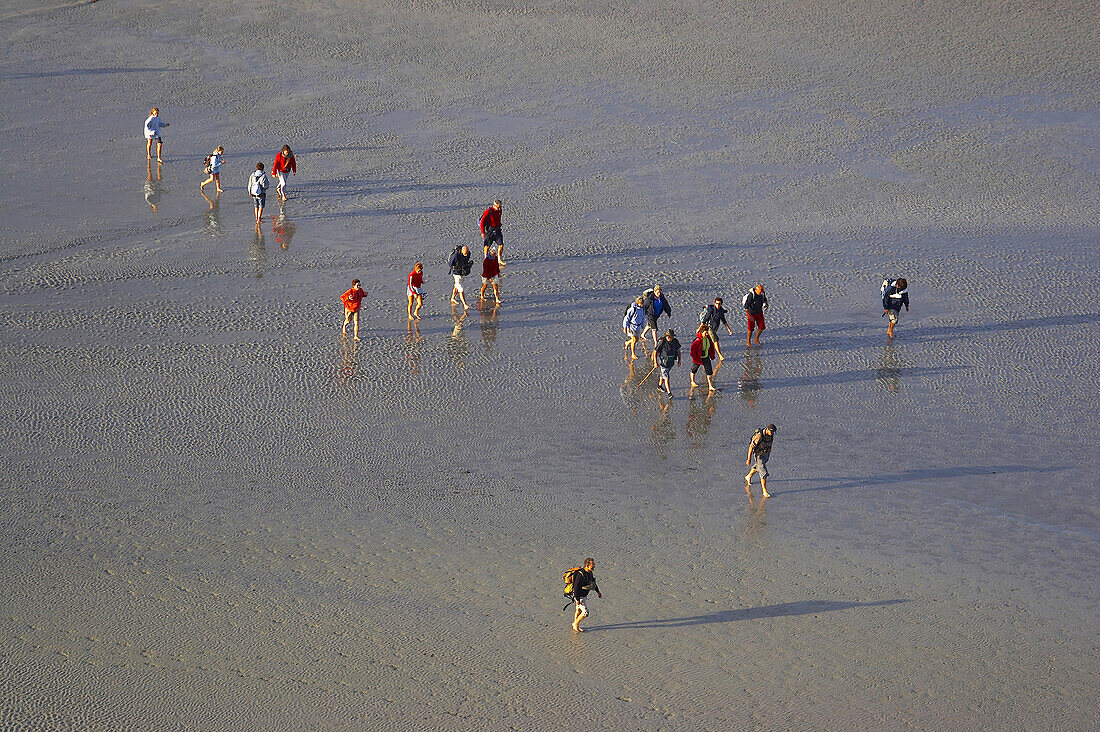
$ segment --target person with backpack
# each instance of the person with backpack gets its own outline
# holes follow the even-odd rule
[[[287,199],[285,192],[286,182],[286,176],[292,173],[296,173],[296,159],[288,145],[284,145],[273,161],[272,172],[276,177],[278,181],[277,190],[277,194],[284,203]]]
[[[766,479],[768,475],[767,464],[772,448],[776,427],[773,423],[764,428],[755,431],[749,445],[746,465],[752,465],[750,471],[745,477],[745,487],[750,499],[752,498],[751,487],[751,479],[753,475],[759,473],[762,491],[762,500],[771,497],[766,488]]]
[[[763,314],[768,308],[768,301],[762,284],[757,284],[743,299],[743,307],[746,313],[747,325],[747,346],[751,347],[754,328],[756,329],[755,343],[760,346],[760,334],[766,328]]]
[[[480,231],[483,238],[483,253],[487,255],[490,245],[496,244],[500,266],[506,265],[503,259],[503,238],[501,229],[502,201],[496,200],[483,213],[479,222]]]
[[[895,326],[899,320],[901,308],[903,304],[906,311],[909,311],[910,303],[907,291],[907,280],[903,278],[898,278],[894,280],[884,279],[881,289],[883,316],[888,316],[889,322],[887,332],[888,337],[893,338]]]
[[[672,368],[681,364],[681,345],[675,336],[674,330],[670,328],[656,346],[653,356],[654,367],[660,367],[659,388],[662,384],[670,399],[673,397],[670,386],[669,376]]]
[[[258,229],[262,220],[262,215],[266,202],[266,192],[270,182],[268,177],[264,170],[264,163],[257,162],[255,171],[251,174],[248,184],[248,192],[253,197],[255,212],[255,222]]]
[[[622,325],[622,330],[627,339],[624,344],[624,348],[630,348],[630,355],[628,360],[632,361],[637,359],[635,347],[642,338],[646,322],[643,297],[639,296],[625,309]]]
[[[206,159],[204,167],[208,177],[204,182],[200,184],[200,191],[203,191],[205,186],[210,183],[215,183],[217,195],[224,191],[220,184],[220,172],[224,158],[224,148],[219,145],[213,151]]]
[[[359,323],[359,314],[361,306],[361,301],[366,297],[367,293],[361,288],[359,279],[354,279],[351,288],[341,295],[341,300],[344,306],[345,312],[345,316],[342,329],[342,334],[346,339],[346,329],[350,321],[354,319],[354,327],[353,336],[355,341],[359,341],[358,333]]]
[[[423,266],[421,262],[417,262],[414,266],[413,270],[409,273],[407,281],[408,317],[409,320],[419,320],[419,312],[423,302],[422,284],[423,280]]]
[[[598,598],[602,598],[602,594],[595,580],[593,572],[595,565],[594,559],[590,557],[584,560],[583,567],[573,567],[562,576],[566,584],[564,595],[573,601],[575,609],[572,625],[574,632],[584,632],[579,623],[589,615],[585,600],[591,591],[596,591]]]
[[[152,108],[144,126],[144,135],[147,141],[147,159],[152,160],[152,145],[155,139],[157,146],[157,162],[162,163],[163,161],[161,156],[162,152],[163,141],[160,134],[160,130],[169,126],[169,123],[163,121],[159,116],[159,108]]]
[[[452,305],[457,305],[456,296],[461,300],[464,310],[469,310],[464,297],[464,277],[468,275],[472,268],[472,261],[468,247],[463,244],[454,250],[449,260],[449,270],[454,279],[454,284],[450,300]]]
[[[499,293],[500,265],[496,248],[490,248],[486,253],[483,261],[482,278],[482,283],[479,298],[479,302],[483,302],[485,298],[485,293],[488,286],[491,284],[496,304],[501,304]]]
[[[656,285],[651,289],[643,293],[643,306],[645,311],[647,324],[642,336],[649,330],[653,330],[654,345],[657,346],[659,339],[657,327],[658,318],[663,314],[671,317],[672,309],[667,297],[663,295],[660,285]]]
[[[715,298],[713,304],[707,306],[706,310],[701,315],[700,322],[709,326],[714,339],[714,349],[719,361],[725,360],[721,352],[719,339],[717,331],[720,325],[725,325],[728,335],[732,335],[732,330],[726,317],[727,312],[723,307],[723,300],[720,296]]]
[[[701,366],[706,376],[710,393],[717,391],[713,383],[713,370],[711,359],[713,352],[713,336],[709,326],[704,323],[699,325],[696,336],[690,347],[690,353],[693,364],[690,372],[692,390],[698,386],[695,380],[695,375]]]

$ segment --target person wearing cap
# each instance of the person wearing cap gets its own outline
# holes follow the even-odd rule
[[[669,377],[672,367],[681,365],[681,345],[675,336],[674,330],[670,328],[666,332],[663,338],[657,344],[653,353],[653,359],[654,367],[660,369],[659,389],[662,385],[671,399],[673,395],[670,386]]]
[[[772,447],[776,427],[773,423],[762,429],[756,430],[750,442],[746,464],[752,466],[749,472],[745,477],[745,489],[751,500],[751,479],[754,474],[759,473],[762,491],[762,499],[771,497],[766,488],[766,479],[768,475],[767,464]]]
[[[407,285],[408,311],[408,320],[418,320],[420,311],[423,301],[422,285],[423,279],[423,266],[421,262],[417,262],[408,276]]]
[[[762,284],[757,284],[743,299],[743,306],[746,312],[747,324],[747,347],[752,345],[754,327],[756,330],[755,344],[760,345],[760,334],[766,328],[763,314],[768,308],[768,301]]]
[[[719,326],[724,325],[728,334],[732,335],[732,330],[726,318],[727,311],[722,307],[723,299],[720,297],[716,297],[712,305],[708,305],[702,317],[701,322],[709,325],[714,339],[714,343],[715,351],[719,361],[725,360],[721,352],[718,334]]]
[[[648,330],[653,330],[654,345],[657,346],[659,341],[658,318],[663,314],[671,317],[671,306],[667,298],[662,292],[660,285],[655,285],[651,290],[644,293],[643,305],[645,312],[647,324],[643,334],[643,338]]]

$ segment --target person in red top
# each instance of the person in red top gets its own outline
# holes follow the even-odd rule
[[[503,239],[501,229],[501,212],[502,204],[501,200],[496,200],[490,207],[485,210],[480,220],[480,229],[483,240],[483,252],[486,256],[491,245],[496,244],[498,255],[499,265],[504,267],[503,253]]]
[[[700,367],[704,369],[710,392],[716,391],[712,378],[713,370],[711,359],[714,352],[714,340],[709,325],[704,323],[699,326],[696,336],[690,348],[690,353],[693,364],[691,370],[691,386],[694,390],[697,386],[695,376]]]
[[[342,331],[343,336],[346,337],[346,327],[353,318],[355,322],[353,334],[355,341],[359,341],[358,333],[359,323],[359,313],[362,299],[368,294],[360,287],[360,279],[354,279],[351,288],[344,293],[341,297],[345,310],[345,316]]]
[[[487,287],[491,284],[496,303],[498,306],[501,302],[499,295],[499,279],[500,267],[497,255],[497,250],[494,248],[487,251],[483,261],[482,282],[479,299],[480,301],[484,301]]]
[[[282,149],[276,156],[271,168],[272,172],[278,179],[277,193],[282,201],[286,201],[287,197],[285,193],[286,177],[288,173],[296,173],[296,160],[291,150],[288,145],[284,145]]]
[[[419,320],[419,311],[422,305],[423,299],[422,289],[423,275],[423,267],[421,262],[417,262],[408,276],[407,288],[408,306],[408,320]],[[415,301],[415,310],[413,306]]]

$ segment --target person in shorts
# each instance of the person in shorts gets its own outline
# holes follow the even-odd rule
[[[681,345],[675,336],[674,330],[670,328],[666,332],[664,336],[658,343],[653,354],[654,366],[660,370],[659,389],[662,385],[671,399],[673,395],[671,391],[669,377],[672,368],[681,364]]]
[[[698,386],[695,380],[695,375],[701,367],[706,376],[710,393],[717,391],[713,381],[713,367],[711,361],[714,351],[713,336],[708,325],[704,323],[699,326],[695,339],[690,346],[690,353],[693,364],[690,372],[692,390]]]
[[[622,327],[622,332],[628,337],[623,347],[631,349],[628,360],[632,361],[636,359],[636,344],[642,340],[646,322],[646,318],[643,298],[639,296],[625,309]]]
[[[502,205],[501,200],[495,200],[490,207],[484,211],[479,223],[479,227],[483,240],[483,252],[487,254],[490,247],[496,244],[500,266],[504,266],[503,253],[503,239],[501,227]]]
[[[656,284],[652,289],[643,295],[643,304],[646,314],[647,324],[642,337],[649,331],[653,330],[654,346],[658,345],[660,339],[657,328],[658,319],[662,314],[670,318],[672,309],[667,296],[663,294],[661,286]]]
[[[486,289],[491,284],[496,304],[500,305],[499,287],[500,264],[498,260],[496,248],[491,248],[486,251],[483,262],[482,277],[482,283],[479,297],[479,301],[484,301]]]
[[[408,276],[407,285],[408,309],[408,320],[419,320],[419,312],[423,302],[422,281],[423,283],[423,266],[421,262],[417,262]]]
[[[163,141],[159,129],[168,127],[170,124],[160,119],[158,108],[153,108],[145,122],[144,129],[144,135],[147,141],[147,159],[152,159],[152,145],[155,140],[157,147],[157,163],[163,162],[161,157]]]
[[[720,340],[718,335],[719,327],[724,325],[728,334],[732,335],[732,330],[726,317],[727,312],[723,307],[723,299],[720,297],[716,297],[712,305],[708,305],[701,319],[701,323],[709,325],[714,341],[714,348],[719,361],[725,360],[720,349]]]
[[[762,491],[762,500],[771,497],[766,488],[766,479],[768,475],[767,464],[772,448],[774,435],[777,427],[772,423],[763,429],[755,432],[750,442],[746,464],[748,466],[752,466],[749,473],[745,477],[745,489],[751,500],[751,479],[754,474],[759,473]]]
[[[261,162],[257,162],[256,169],[249,178],[248,190],[254,201],[256,227],[259,228],[262,218],[263,211],[266,203],[266,192],[270,182],[268,177],[264,170],[264,164]]]
[[[346,339],[346,329],[350,321],[354,320],[354,325],[353,336],[355,341],[359,341],[358,333],[359,325],[359,314],[361,307],[361,302],[367,294],[360,286],[360,279],[354,279],[351,288],[341,295],[341,300],[344,306],[345,312],[345,316],[342,329],[342,334]]]
[[[595,580],[593,572],[595,567],[594,558],[585,558],[583,568],[575,571],[573,577],[573,591],[570,596],[574,602],[575,611],[572,626],[573,632],[584,632],[580,625],[581,621],[589,615],[586,605],[586,598],[592,590],[596,591],[598,599],[603,597]]]
[[[469,249],[466,245],[462,245],[453,252],[449,261],[449,270],[454,280],[454,284],[451,295],[451,305],[457,305],[456,296],[461,300],[464,310],[468,310],[468,305],[464,297],[464,279],[470,272],[472,268],[472,261]]]
[[[768,308],[768,300],[764,292],[763,284],[757,284],[743,299],[743,306],[746,312],[747,326],[747,348],[752,346],[754,328],[756,330],[755,343],[760,346],[760,336],[765,328],[764,313]]]
[[[220,182],[220,173],[224,158],[224,147],[219,145],[213,151],[207,158],[208,177],[204,182],[200,184],[200,192],[203,191],[207,184],[214,183],[216,187],[216,193],[219,194],[223,192]]]

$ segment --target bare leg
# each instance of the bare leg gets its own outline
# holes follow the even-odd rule
[[[459,291],[458,294],[460,300],[461,300],[464,310],[468,310],[469,307],[465,299],[463,291]]]
[[[710,392],[713,392],[718,391],[717,390],[713,383],[712,377],[709,375],[707,375],[708,386]]]
[[[484,297],[486,289],[488,285],[487,281],[486,283],[483,283],[480,289],[479,297],[479,301],[484,300]]]
[[[359,321],[359,313],[357,310],[354,314],[354,325],[353,336],[355,341],[360,341],[360,338],[358,337]]]
[[[345,317],[343,322],[342,331],[342,335],[346,338],[346,329],[351,317],[351,311],[345,310]]]
[[[761,478],[762,494],[762,498],[769,498],[770,495],[766,488],[766,477],[762,476]]]
[[[153,138],[147,138],[147,159],[152,160],[152,154],[151,150],[152,150]]]
[[[413,318],[413,306],[414,296],[410,294],[407,299],[408,299],[408,318],[411,319]]]
[[[501,302],[499,294],[499,287],[498,283],[494,280],[492,285],[495,299],[496,303],[500,304]]]
[[[416,319],[419,319],[419,312],[422,305],[423,299],[422,295],[416,295],[416,306],[412,316]]]
[[[163,144],[160,140],[157,143],[157,163],[162,162],[162,148]]]

